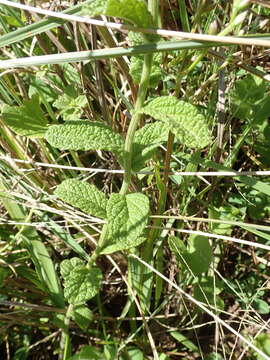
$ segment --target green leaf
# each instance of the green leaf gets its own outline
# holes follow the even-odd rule
[[[112,194],[108,202],[107,208],[108,230],[108,235],[109,239],[108,246],[111,246],[111,249],[118,249],[116,251],[131,248],[137,245],[143,241],[143,239],[139,240],[140,237],[148,221],[149,207],[149,201],[147,197],[140,193],[134,193],[126,195],[116,194]],[[106,246],[101,253],[107,253]]]
[[[84,303],[95,296],[99,292],[101,284],[102,278],[102,274],[99,268],[95,266],[93,266],[89,269],[84,265],[83,261],[78,258],[74,258],[70,260],[65,260],[62,262],[60,267],[61,273],[64,279],[64,295],[69,303],[75,305],[79,305]]]
[[[69,277],[69,275],[74,268],[84,265],[84,261],[79,258],[75,257],[74,258],[67,260],[65,260],[61,262],[60,271],[63,278],[65,279]]]
[[[86,345],[82,347],[79,353],[75,355],[68,359],[71,360],[104,360],[104,357],[102,353],[100,353],[100,349],[95,349],[94,347],[87,345]]]
[[[76,120],[81,118],[84,112],[84,108],[86,107],[88,103],[87,98],[85,95],[80,95],[78,96],[76,91],[75,91],[73,87],[64,91],[66,92],[61,96],[57,97],[59,98],[52,104],[60,111],[59,115],[62,117],[64,121]]]
[[[254,106],[256,103],[260,102],[264,99],[266,92],[267,87],[267,82],[255,75],[248,74],[248,75],[241,79],[235,82],[234,88],[231,93],[231,101],[233,109],[233,114],[237,117],[244,120],[250,117],[255,109]]]
[[[123,147],[124,143],[122,138],[119,134],[115,133],[107,126],[100,122],[92,122],[79,120],[77,121],[69,121],[64,124],[50,126],[45,134],[46,140],[53,146],[62,150],[88,150],[92,149],[97,150],[120,151]]]
[[[162,54],[158,53],[153,55],[153,61],[151,69],[151,71],[149,79],[149,87],[152,88],[156,88],[159,82],[162,78],[162,73],[163,75],[162,69],[160,65],[162,62]],[[133,79],[134,83],[139,84],[141,80],[143,66],[144,60],[142,56],[132,56],[131,59],[130,65],[129,72]]]
[[[158,121],[152,124],[148,124],[143,127],[135,132],[133,147],[132,154],[133,154],[132,163],[132,167],[133,171],[139,171],[143,167],[145,162],[150,159],[158,146],[163,143],[167,141],[169,130],[167,124]]]
[[[164,123],[158,121],[158,122],[147,124],[141,128],[136,131],[134,137],[134,143],[136,144],[140,144],[145,146],[155,144],[159,145],[160,144],[167,141],[169,131],[168,124]]]
[[[115,252],[130,249],[136,247],[142,244],[147,239],[144,237],[139,237],[135,239],[135,240],[131,238],[131,240],[127,237],[126,241],[124,242],[119,242],[107,245],[107,246],[99,253],[104,255],[107,254],[111,254]]]
[[[270,308],[269,304],[265,301],[261,299],[255,299],[252,304],[253,308],[260,314],[269,314],[270,310]]]
[[[262,333],[258,335],[254,341],[254,345],[261,350],[267,355],[270,357],[270,334],[268,333]],[[257,360],[263,360],[264,358],[260,355],[256,353],[253,354],[255,355]]]
[[[76,207],[89,214],[102,218],[106,218],[106,213],[107,199],[104,193],[98,190],[95,186],[79,180],[73,179],[68,179],[63,181],[60,185],[58,185],[54,193],[62,200]]]
[[[147,105],[142,108],[140,112],[151,116],[156,119],[167,123],[171,132],[175,134],[175,135],[182,144],[194,148],[202,148],[208,145],[211,141],[211,135],[207,125],[206,118],[198,110],[195,106],[186,102],[179,100],[172,96],[162,96],[150,101]]]
[[[152,17],[150,13],[144,0],[94,0],[93,2],[85,7],[87,14],[92,16],[99,15],[103,15],[121,18],[136,25],[140,27],[153,27],[153,22]]]
[[[190,235],[188,243],[188,247],[186,248],[182,241],[179,238],[172,236],[169,239],[169,246],[171,250],[175,255],[178,262],[182,264],[196,276],[200,275],[205,272],[207,272],[212,261],[212,251],[211,247],[207,238],[202,236],[196,235]]]
[[[177,331],[170,331],[169,334],[186,348],[191,351],[198,351],[198,347],[190,340],[185,336],[179,332]]]
[[[163,55],[160,53],[154,53],[153,56],[150,76],[149,79],[149,87],[155,88],[162,79],[162,67],[159,65],[162,63]],[[138,84],[140,83],[142,72],[144,60],[143,54],[138,56],[132,56],[131,58],[129,71],[135,83]],[[128,38],[130,46],[137,46],[141,45],[145,43],[145,39],[142,34],[133,32],[129,32]],[[161,39],[157,36],[150,39],[152,41],[158,41]]]
[[[13,106],[5,105],[2,112],[2,117],[6,125],[12,129],[18,135],[30,137],[34,138],[43,137],[47,129],[48,122],[44,115],[39,103],[39,99],[38,96],[34,96],[29,100],[25,100],[21,106]]]
[[[80,328],[84,331],[86,331],[93,318],[93,314],[91,310],[87,307],[84,305],[77,305],[79,306],[75,306],[71,315],[73,319]]]
[[[224,309],[224,303],[220,296],[219,295],[223,290],[222,282],[209,276],[204,276],[206,277],[201,278],[200,282],[199,282],[195,284],[193,289],[194,293],[193,294],[195,299],[201,302],[209,304],[213,306],[217,306],[217,309]]]

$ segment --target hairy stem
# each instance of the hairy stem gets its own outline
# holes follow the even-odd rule
[[[71,316],[73,310],[73,306],[71,303],[68,307],[65,317],[64,322],[64,328],[62,332],[62,335],[60,343],[60,348],[62,349],[61,353],[59,357],[59,360],[68,360],[68,359],[70,356],[70,342],[69,327]]]
[[[125,152],[125,159],[124,164],[125,172],[123,181],[122,186],[120,190],[120,194],[124,195],[128,192],[128,188],[130,184],[132,171],[131,167],[132,159],[132,150],[134,135],[141,118],[142,114],[138,113],[138,112],[142,107],[144,103],[146,97],[149,81],[151,71],[152,59],[152,55],[147,53],[144,57],[144,62],[140,84],[137,99],[135,104],[134,113],[131,120],[128,130],[126,138],[124,150]]]

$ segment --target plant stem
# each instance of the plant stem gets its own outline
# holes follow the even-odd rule
[[[70,339],[69,332],[68,327],[69,329],[70,320],[73,309],[73,305],[71,303],[68,307],[65,317],[64,322],[64,327],[60,343],[60,347],[62,350],[62,351],[59,358],[62,360],[67,360],[70,356],[69,351],[70,353]]]
[[[146,54],[144,57],[144,63],[142,72],[141,81],[139,86],[138,95],[135,106],[134,111],[128,130],[126,138],[124,150],[125,152],[125,157],[124,164],[125,172],[123,181],[122,186],[119,193],[124,195],[128,192],[128,188],[131,180],[131,175],[132,171],[131,167],[132,155],[132,150],[134,135],[138,125],[142,116],[139,112],[143,105],[146,97],[149,81],[151,71],[152,59],[152,54]]]
[[[128,130],[124,147],[125,155],[124,165],[125,171],[123,182],[119,193],[124,195],[128,192],[128,188],[130,184],[132,171],[132,150],[134,135],[138,125],[142,116],[139,112],[144,103],[146,97],[149,81],[151,71],[152,59],[152,54],[146,54],[144,57],[144,61],[141,80],[139,87],[138,94],[134,109],[134,113],[131,120]],[[103,247],[106,245],[107,237],[107,231],[108,227],[106,223],[103,227],[100,237],[98,245],[96,249],[88,262],[87,267],[91,268]]]

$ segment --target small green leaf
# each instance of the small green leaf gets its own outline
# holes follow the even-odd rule
[[[153,27],[153,22],[152,17],[150,13],[144,0],[95,0],[90,4],[85,6],[85,11],[92,16],[99,15],[103,15],[121,18],[136,25],[140,27]]]
[[[78,354],[76,354],[70,358],[68,359],[71,360],[104,360],[103,352],[102,354],[100,351],[100,350],[88,345],[84,345],[80,350]]]
[[[260,333],[254,340],[254,345],[264,352],[265,354],[266,355],[270,357],[270,334],[268,333]],[[255,355],[257,360],[264,360],[264,358],[260,355],[256,353],[253,354]]]
[[[158,84],[162,79],[162,75],[163,75],[162,69],[160,65],[162,62],[162,54],[158,53],[153,55],[153,61],[151,69],[151,71],[149,79],[149,87],[152,88],[156,88]],[[139,56],[132,56],[131,59],[129,72],[133,79],[134,83],[139,84],[141,79],[144,60],[143,57]]]
[[[194,148],[202,148],[208,145],[211,140],[211,135],[207,125],[206,119],[198,110],[195,106],[186,102],[179,100],[172,96],[162,96],[151,101],[141,109],[141,113],[149,115],[156,119],[167,123],[171,132],[175,134],[175,135],[182,144]]]
[[[112,194],[108,202],[107,209],[108,229],[109,239],[108,246],[114,245],[119,250],[130,248],[136,246],[144,240],[138,240],[138,239],[142,233],[148,221],[149,207],[149,201],[147,197],[140,193],[127,194],[129,195]],[[104,252],[107,252],[105,247]]]
[[[74,258],[66,260],[64,260],[61,262],[60,269],[61,274],[64,279],[68,278],[70,273],[74,268],[84,265],[84,261],[76,257],[74,257]]]
[[[92,149],[97,150],[120,151],[123,147],[123,139],[119,134],[115,133],[107,126],[100,122],[79,121],[69,121],[64,124],[50,126],[45,134],[45,138],[51,145],[62,150],[88,150]]]
[[[160,65],[162,62],[163,55],[160,53],[154,53],[153,56],[150,76],[149,79],[149,87],[155,88],[162,79],[162,68]],[[131,76],[132,76],[133,80],[136,84],[139,84],[141,80],[142,70],[143,69],[144,57],[142,54],[137,56],[132,56],[131,58],[129,71]],[[130,46],[137,46],[145,43],[145,39],[142,34],[133,32],[129,32],[128,38]],[[159,41],[159,37],[157,36],[149,40],[153,41]]]
[[[255,299],[252,304],[253,308],[260,314],[266,315],[264,314],[269,314],[270,310],[270,308],[269,304],[265,301],[261,299]]]
[[[198,347],[190,340],[184,335],[181,333],[177,331],[170,331],[169,334],[186,348],[191,351],[198,351]]]
[[[231,93],[231,102],[233,109],[233,115],[239,118],[244,120],[250,117],[255,109],[255,105],[263,100],[265,96],[267,88],[267,82],[259,77],[254,75],[249,74],[242,79],[235,81],[234,88]]]
[[[106,213],[107,199],[104,193],[98,190],[95,186],[79,180],[73,179],[68,179],[63,181],[60,185],[58,185],[54,193],[62,200],[76,207],[89,214],[102,218],[106,218]]]
[[[84,108],[86,107],[88,103],[87,98],[85,95],[81,95],[77,96],[76,95],[72,96],[67,93],[66,93],[61,96],[57,97],[59,98],[52,104],[60,111],[59,115],[62,117],[64,121],[76,120],[81,118],[84,112]]]
[[[167,141],[169,129],[166,123],[160,122],[158,121],[152,124],[148,124],[143,127],[135,132],[133,147],[132,154],[133,154],[132,163],[132,167],[133,171],[139,171],[143,167],[145,162],[150,159],[158,146],[163,143]]]
[[[46,133],[48,123],[46,119],[40,106],[38,96],[34,95],[30,100],[25,100],[21,106],[13,106],[5,105],[2,112],[2,117],[6,125],[12,129],[16,134],[33,138],[44,137],[45,131]]]
[[[224,302],[220,296],[219,295],[223,290],[222,282],[209,276],[204,276],[206,277],[201,278],[200,282],[196,283],[193,288],[194,292],[193,294],[195,299],[201,302],[212,305],[213,306],[217,306],[217,309],[224,309]]]
[[[93,318],[93,314],[91,310],[87,307],[84,305],[77,305],[79,306],[75,306],[71,315],[73,319],[80,328],[84,331],[86,331]]]
[[[71,258],[73,259],[63,261],[60,266],[61,274],[64,279],[64,295],[69,303],[75,305],[79,305],[84,303],[95,296],[99,292],[101,284],[102,278],[102,274],[99,268],[95,266],[93,266],[89,269],[84,265],[83,261],[78,258]]]
[[[189,239],[188,245],[187,249],[179,238],[172,236],[169,239],[169,246],[171,250],[175,255],[178,262],[184,266],[196,276],[208,271],[210,265],[212,261],[212,251],[211,247],[207,238],[202,236],[196,235],[191,235]]]

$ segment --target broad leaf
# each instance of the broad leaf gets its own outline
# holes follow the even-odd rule
[[[87,11],[87,14],[92,16],[99,15],[104,15],[108,16],[121,18],[136,25],[140,27],[153,27],[152,17],[150,13],[147,8],[146,2],[143,0],[95,0],[90,4],[85,6],[85,10]]]
[[[169,238],[169,246],[171,250],[175,255],[178,262],[182,264],[195,275],[200,275],[203,273],[207,272],[212,261],[212,250],[208,240],[206,237],[195,235],[191,235],[188,242],[188,247],[186,248],[182,241],[178,238],[173,236]]]
[[[73,179],[68,179],[63,181],[60,185],[58,185],[54,193],[62,200],[70,204],[75,207],[77,207],[83,211],[94,216],[102,218],[106,218],[106,213],[107,199],[104,193],[98,190],[95,186],[79,180]]]
[[[167,124],[158,121],[152,124],[148,124],[143,127],[135,132],[133,147],[132,154],[132,167],[133,171],[139,171],[143,167],[145,162],[150,159],[158,146],[167,140],[169,131]]]
[[[75,305],[79,305],[84,303],[95,296],[99,292],[101,285],[102,278],[102,274],[99,268],[93,265],[89,270],[79,258],[74,258],[70,260],[64,260],[61,264],[61,273],[64,279],[64,295],[69,303]]]
[[[137,240],[141,235],[148,221],[149,207],[149,201],[147,197],[140,193],[127,194],[129,195],[112,194],[108,202],[107,208],[108,230],[108,235],[109,239],[108,244],[113,249],[112,245],[116,245],[117,251],[120,250],[130,248],[136,246],[144,240]],[[106,248],[102,251],[107,254]]]
[[[146,146],[156,144],[162,144],[162,143],[167,141],[169,130],[169,128],[166,123],[158,122],[154,122],[156,123],[147,124],[141,128],[136,131],[134,137],[134,143],[137,144],[145,145]]]
[[[5,105],[2,112],[2,117],[6,125],[12,129],[16,134],[33,138],[44,137],[45,131],[46,133],[48,123],[46,119],[40,106],[38,96],[34,96],[29,100],[25,100],[21,106],[13,106]]]
[[[59,125],[53,125],[49,127],[45,135],[46,140],[53,146],[58,148],[61,150],[91,150],[89,149],[97,150],[120,151],[123,147],[123,140],[121,136],[113,131],[107,126],[100,122],[79,121],[68,121],[67,123]]]
[[[179,100],[172,96],[162,96],[151,101],[145,106],[141,110],[142,113],[149,115],[158,120],[165,122],[169,127],[171,132],[175,134],[175,135],[181,143],[192,148],[202,148],[208,145],[211,140],[211,135],[207,125],[206,119],[198,110],[195,106],[186,102]]]

